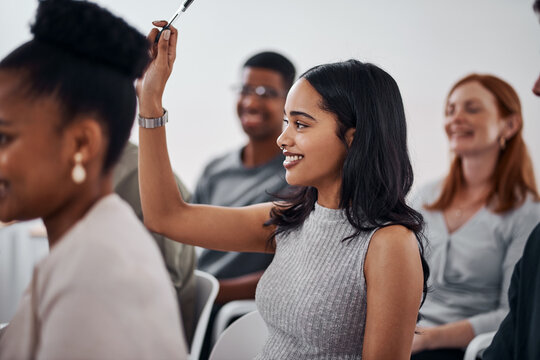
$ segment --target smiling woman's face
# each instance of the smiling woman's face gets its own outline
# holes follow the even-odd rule
[[[458,86],[449,96],[446,108],[445,130],[449,139],[450,149],[458,155],[465,156],[479,154],[485,152],[498,152],[500,147],[499,142],[504,126],[504,122],[499,113],[495,96],[477,81],[471,81]]]
[[[283,147],[286,158],[284,165],[286,169],[286,180],[290,185],[311,186],[321,190],[322,188],[340,186],[343,165],[346,154],[346,146],[337,136],[337,116],[320,108],[323,99],[307,80],[301,78],[294,85],[289,92],[285,106],[284,130],[277,140],[278,146]]]
[[[70,175],[72,162],[67,154],[63,132],[59,130],[60,120],[60,110],[56,101],[50,98],[27,99],[20,89],[20,75],[5,71],[0,71],[0,221],[22,220],[47,216],[53,213],[65,202],[73,188]]]

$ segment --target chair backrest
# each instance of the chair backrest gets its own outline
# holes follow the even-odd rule
[[[468,345],[463,360],[475,360],[491,343],[494,337],[496,332],[495,331],[487,333],[483,333],[476,336]]]
[[[196,269],[194,272],[196,284],[195,297],[195,319],[196,325],[195,330],[190,348],[189,360],[199,360],[200,355],[209,319],[213,305],[219,289],[219,284],[216,278],[210,274]]]
[[[209,360],[251,360],[259,353],[263,346],[268,335],[268,331],[265,323],[258,311],[254,311],[245,315],[234,322],[222,333],[212,351]]]
[[[257,310],[255,300],[236,300],[227,303],[223,305],[216,315],[212,331],[212,345],[216,343],[218,338],[221,334],[232,322],[240,317],[249,313],[253,311]]]

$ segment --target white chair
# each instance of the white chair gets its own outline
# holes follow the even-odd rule
[[[493,332],[485,333],[478,335],[471,341],[467,347],[463,360],[476,360],[477,356],[490,345],[496,332],[494,330]]]
[[[265,323],[257,311],[253,311],[232,323],[221,335],[215,345],[210,355],[209,360],[252,360],[261,350],[268,335],[268,331]]]
[[[213,305],[219,289],[219,283],[215,277],[203,271],[195,270],[194,272],[196,284],[195,311],[195,317],[196,325],[190,349],[189,360],[199,360],[200,355],[209,319]]]
[[[254,300],[236,300],[225,304],[219,311],[216,316],[213,327],[212,332],[212,344],[215,344],[217,340],[221,334],[233,320],[249,313],[257,310],[257,308]]]

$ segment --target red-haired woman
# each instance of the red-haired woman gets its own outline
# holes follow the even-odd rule
[[[421,311],[423,318],[413,344],[413,359],[462,359],[464,349],[475,335],[496,330],[508,311],[507,292],[514,266],[521,255],[528,235],[540,219],[540,205],[532,165],[522,135],[523,124],[520,101],[516,92],[508,83],[492,75],[472,74],[458,81],[449,92],[446,104],[444,127],[454,156],[449,173],[443,181],[429,184],[420,190],[413,205],[422,212],[426,222],[425,233],[429,241],[428,262],[432,270],[430,284],[431,290]]]

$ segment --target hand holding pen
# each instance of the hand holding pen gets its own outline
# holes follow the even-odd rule
[[[156,37],[155,42],[156,43],[158,42],[162,32],[170,27],[187,9],[193,2],[195,0],[186,0],[178,9],[169,21],[169,22],[164,25],[161,30]]]
[[[163,116],[162,98],[166,84],[172,71],[176,56],[176,49],[178,36],[178,32],[175,27],[171,26],[162,30],[162,35],[156,45],[156,39],[160,32],[157,28],[153,28],[147,37],[150,44],[154,44],[151,48],[151,54],[152,60],[142,78],[137,81],[136,87],[139,100],[139,112],[141,116],[150,118]],[[153,25],[159,27],[164,27],[168,23],[165,21],[154,21]]]

